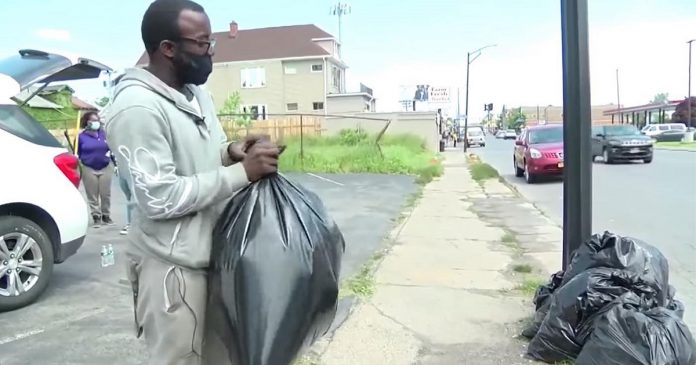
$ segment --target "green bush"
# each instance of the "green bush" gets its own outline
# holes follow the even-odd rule
[[[315,137],[305,137],[302,143],[304,147],[302,152],[299,138],[286,139],[284,143],[287,147],[280,160],[280,166],[283,171],[296,171],[334,173],[372,173],[416,175],[418,182],[425,183],[442,174],[443,170],[441,163],[434,153],[428,150],[423,139],[414,135],[384,135],[377,146],[376,136],[357,130],[343,130],[337,136]]]

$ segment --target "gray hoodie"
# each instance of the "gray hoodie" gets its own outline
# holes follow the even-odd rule
[[[129,183],[137,206],[133,213],[133,220],[129,234],[130,247],[177,265],[193,269],[204,269],[208,267],[213,229],[223,205],[236,191],[249,184],[243,165],[232,163],[227,152],[227,139],[218,119],[210,95],[199,87],[187,85],[199,103],[201,112],[181,93],[165,84],[147,70],[135,68],[127,70],[116,86],[107,124],[107,141],[116,158],[119,169]]]

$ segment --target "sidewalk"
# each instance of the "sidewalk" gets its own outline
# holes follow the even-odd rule
[[[560,267],[561,252],[561,229],[540,214],[538,210],[515,194],[497,179],[487,180],[483,186],[471,179],[465,157],[461,151],[447,151],[445,155],[445,172],[443,177],[427,185],[419,202],[394,234],[394,244],[373,275],[376,287],[374,295],[357,303],[350,316],[332,336],[323,340],[314,349],[317,359],[314,363],[329,365],[382,364],[386,365],[429,364],[530,364],[529,360],[523,358],[527,344],[518,338],[521,328],[533,312],[530,289]]]

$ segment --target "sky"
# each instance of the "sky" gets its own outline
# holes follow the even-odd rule
[[[352,11],[342,19],[342,55],[349,67],[347,74],[348,91],[356,91],[361,82],[372,88],[377,99],[377,111],[398,110],[399,85],[427,84],[451,88],[453,97],[450,113],[456,113],[458,93],[462,115],[464,111],[467,53],[492,43],[470,67],[470,118],[482,118],[484,103],[493,103],[496,114],[502,106],[562,105],[562,70],[560,0],[356,0],[349,2]],[[620,95],[623,106],[648,103],[656,93],[667,92],[672,100],[686,97],[688,84],[688,40],[696,38],[696,0],[589,0],[590,54],[592,104],[617,103],[616,70],[619,69]],[[119,70],[133,65],[143,51],[139,24],[150,0],[0,0],[0,57],[9,55],[21,48],[34,48],[89,57]],[[286,0],[200,0],[210,17],[214,32],[227,30],[231,21],[236,21],[241,29],[313,23],[338,37],[338,19],[330,14],[330,8],[338,2],[323,0],[290,1]],[[91,102],[107,93],[100,83],[92,80],[73,84],[79,97]]]

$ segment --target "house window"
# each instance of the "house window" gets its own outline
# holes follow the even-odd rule
[[[286,105],[287,111],[297,111],[298,109],[298,103],[289,103]]]
[[[252,120],[265,120],[268,118],[267,109],[267,105],[263,104],[253,104],[251,105],[243,105],[241,109],[244,114],[248,114]]]
[[[334,66],[332,68],[332,84],[335,88],[339,90],[339,92],[342,91],[341,84],[341,71],[338,67]]]
[[[297,69],[295,67],[285,66],[285,74],[295,74],[297,73]]]
[[[241,70],[241,88],[258,88],[266,86],[266,78],[265,69],[261,67],[255,68],[249,68]]]
[[[322,102],[314,102],[313,105],[313,110],[317,111],[318,110],[323,110],[324,108],[324,103]]]
[[[322,72],[323,70],[323,64],[314,64],[312,65],[311,66],[311,71],[314,72]]]

